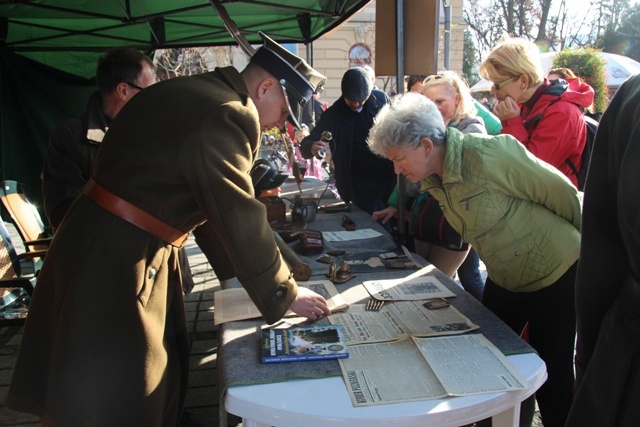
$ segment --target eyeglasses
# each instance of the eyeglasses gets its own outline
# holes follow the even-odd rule
[[[496,83],[494,83],[492,87],[497,91],[500,90],[510,82],[514,80],[517,76],[513,76],[509,78]]]
[[[126,82],[124,83],[132,87],[141,91],[145,89],[135,84],[128,82]]]

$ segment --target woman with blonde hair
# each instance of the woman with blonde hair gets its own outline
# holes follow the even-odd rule
[[[537,46],[533,43],[520,38],[509,38],[494,48],[480,66],[480,76],[493,82],[491,92],[498,100],[492,112],[502,121],[502,133],[510,134],[520,141],[534,155],[557,168],[569,178],[573,184],[577,186],[578,180],[569,163],[573,164],[578,171],[581,166],[581,156],[586,142],[587,132],[583,117],[583,110],[592,104],[594,97],[594,89],[578,79],[548,81],[544,76]]]

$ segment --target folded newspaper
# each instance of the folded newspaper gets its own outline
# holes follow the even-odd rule
[[[454,336],[426,338],[411,337],[400,341],[355,345],[349,346],[350,358],[339,360],[343,378],[354,406],[367,406],[434,399],[452,396],[459,396],[527,389],[531,387],[528,382],[505,356],[488,340],[480,333]]]
[[[215,309],[214,312],[214,324],[217,325],[227,322],[261,317],[261,314],[249,296],[245,289],[240,287],[221,290],[214,292]],[[319,280],[315,281],[298,282],[298,286],[306,287],[323,296],[327,301],[329,309],[333,312],[344,310],[348,308],[348,305],[336,288],[333,283],[328,280]],[[285,316],[289,317],[297,315],[290,310]]]

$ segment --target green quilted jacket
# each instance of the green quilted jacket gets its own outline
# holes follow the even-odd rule
[[[523,145],[509,135],[487,136],[475,134],[463,134],[450,127],[447,131],[446,153],[443,177],[432,175],[421,182],[421,191],[428,191],[440,202],[448,222],[476,249],[487,268],[489,277],[497,284],[513,292],[530,292],[539,290],[554,283],[575,263],[579,256],[581,220],[581,205],[577,190],[561,172],[529,153]]]

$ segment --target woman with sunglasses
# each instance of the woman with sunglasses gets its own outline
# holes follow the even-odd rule
[[[573,184],[577,186],[577,177],[567,162],[569,159],[580,171],[581,163],[581,155],[586,142],[587,132],[583,117],[583,110],[592,104],[594,97],[594,89],[578,79],[548,81],[544,76],[541,64],[538,47],[533,43],[520,38],[509,38],[494,48],[480,66],[480,76],[493,82],[491,92],[498,100],[492,112],[502,121],[502,133],[512,135],[536,156],[557,168],[569,178]]]

